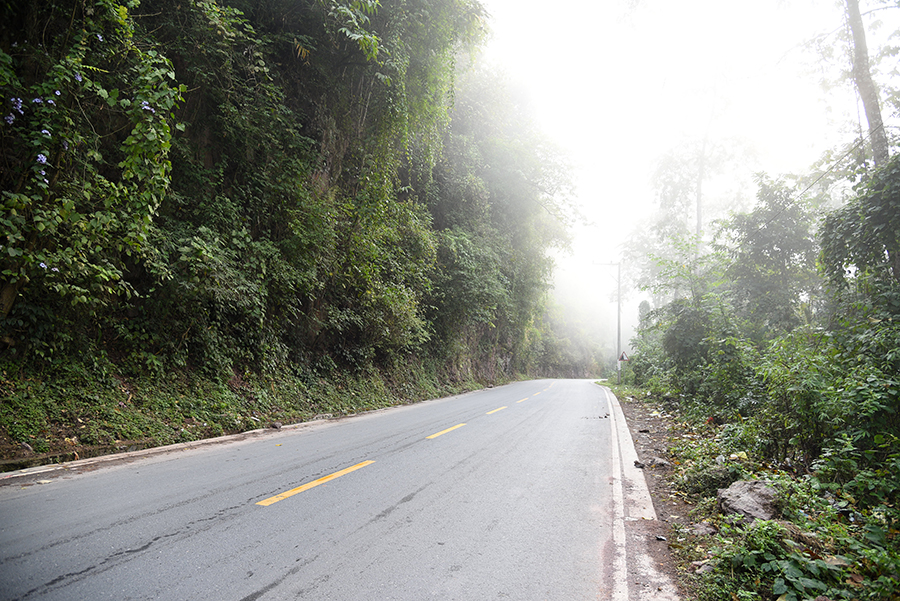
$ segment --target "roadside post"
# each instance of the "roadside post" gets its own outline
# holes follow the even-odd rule
[[[621,361],[627,360],[627,356],[624,360],[625,354],[622,350],[621,339],[621,302],[622,298],[621,291],[621,261],[614,263],[597,263],[597,265],[612,266],[617,266],[617,275],[616,279],[617,285],[617,341],[616,345],[617,367],[617,384],[621,385]]]

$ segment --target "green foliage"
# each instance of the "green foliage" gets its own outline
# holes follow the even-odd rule
[[[400,384],[378,385],[384,374],[405,373],[417,382],[408,392],[414,399],[449,382],[461,389],[558,364],[547,349],[557,342],[543,313],[551,268],[547,250],[565,245],[569,182],[564,162],[487,74],[461,75],[456,59],[485,39],[485,10],[477,0],[102,1],[91,5],[5,4],[0,56],[2,199],[0,359],[40,390],[33,399],[18,388],[0,426],[18,441],[58,438],[58,428],[77,428],[79,440],[102,446],[141,435],[160,443],[248,428],[254,412],[305,420],[309,413],[279,399],[276,389],[250,383],[278,375],[287,391],[307,384],[330,413],[380,406]],[[121,406],[109,378],[139,382],[157,392],[141,396],[141,407]],[[49,401],[53,394],[83,400],[86,407],[61,409]],[[82,428],[65,420],[76,409],[95,420]]]
[[[662,339],[662,346],[667,355],[673,360],[676,369],[685,370],[698,366],[706,360],[706,346],[705,342],[710,332],[710,326],[707,313],[701,309],[684,302],[676,301],[668,307],[674,316]]]
[[[390,373],[368,369],[356,374],[343,373],[327,380],[307,370],[290,373],[282,369],[269,374],[235,374],[226,382],[216,383],[198,374],[152,374],[129,379],[118,374],[119,366],[100,360],[93,367],[69,361],[46,366],[42,372],[27,370],[14,377],[10,370],[20,367],[5,362],[0,371],[0,389],[5,397],[0,409],[0,427],[9,437],[3,443],[27,444],[37,453],[50,454],[45,460],[67,460],[75,450],[83,457],[114,452],[125,448],[151,446],[188,441],[267,427],[274,422],[297,423],[325,415],[339,416],[447,394],[467,391],[478,385],[473,382],[458,382],[448,388],[435,380],[433,367],[416,362]]]
[[[431,322],[436,326],[434,344],[448,351],[449,360],[465,372],[463,356],[473,356],[490,371],[517,371],[525,373],[557,361],[550,349],[556,340],[548,331],[548,322],[542,320],[552,263],[545,251],[567,245],[565,225],[571,218],[568,203],[568,173],[557,151],[540,138],[527,118],[510,98],[502,81],[489,72],[471,72],[464,78],[457,92],[450,127],[446,135],[442,160],[438,162],[426,197],[435,227],[440,233],[434,289],[429,301]]]
[[[356,45],[363,54],[367,60],[373,61],[378,59],[379,37],[363,28],[370,24],[370,16],[375,14],[380,4],[377,0],[359,0],[348,3],[343,3],[332,0],[319,0],[319,4],[327,10],[328,26],[333,31],[332,35],[341,34]]]
[[[499,252],[490,239],[478,238],[462,229],[448,229],[439,233],[438,266],[439,271],[436,277],[436,287],[429,302],[433,303],[434,315],[432,319],[438,333],[444,340],[465,327],[480,324],[495,328],[494,320],[498,312],[503,313],[511,302],[509,295],[509,281],[503,272]]]
[[[809,315],[819,295],[819,282],[815,265],[817,246],[812,234],[815,219],[802,200],[794,198],[793,192],[782,183],[772,182],[759,176],[758,206],[751,213],[734,215],[721,229],[718,238],[731,257],[725,273],[730,282],[729,294],[736,316],[747,336],[758,344],[764,343],[803,324],[805,316],[802,305],[806,307]]]
[[[702,561],[708,568],[689,577],[694,598],[709,600],[728,598],[784,599],[807,600],[822,595],[830,599],[892,599],[898,590],[898,559],[895,522],[891,521],[891,507],[883,505],[872,506],[858,501],[847,484],[836,485],[819,479],[827,471],[819,465],[818,477],[794,477],[754,458],[755,453],[744,453],[736,449],[751,450],[754,431],[751,420],[714,427],[698,427],[671,449],[675,463],[674,482],[683,491],[687,485],[700,484],[729,469],[734,470],[740,478],[762,478],[777,491],[777,520],[738,524],[716,511],[714,496],[698,502],[692,519],[713,523],[718,531],[715,535],[698,535],[676,527],[671,544],[683,561]],[[862,474],[859,484],[881,486],[883,474]],[[698,494],[715,494],[698,489]]]
[[[890,305],[896,313],[900,307],[897,301],[897,288],[900,284],[900,156],[894,156],[887,164],[873,172],[870,179],[857,187],[858,196],[843,207],[829,214],[824,221],[821,235],[822,245],[822,261],[825,274],[834,285],[844,287],[855,281],[857,290],[865,293],[893,291]]]
[[[754,590],[770,591],[772,595],[787,601],[798,601],[824,595],[834,599],[850,599],[850,592],[841,589],[843,571],[839,566],[843,559],[828,561],[814,554],[810,557],[802,553],[803,547],[789,538],[788,533],[781,524],[771,521],[758,521],[750,526],[735,533],[739,538],[737,542],[720,550],[719,559],[732,570],[738,587]]]
[[[147,223],[145,250],[122,267],[122,279],[131,297],[96,319],[133,370],[199,369],[209,377],[227,379],[234,369],[270,369],[287,360],[310,360],[329,369],[342,365],[361,370],[372,362],[390,362],[426,343],[434,327],[425,320],[422,299],[431,289],[436,243],[429,216],[416,201],[411,174],[428,183],[446,124],[453,77],[453,51],[477,40],[481,6],[472,2],[448,2],[408,14],[413,3],[311,2],[298,14],[281,2],[230,6],[209,2],[169,2],[161,0],[141,5],[138,22],[150,32],[141,39],[158,53],[164,48],[185,91],[183,107],[175,114],[184,133],[172,146],[174,165],[154,221]],[[359,63],[342,51],[367,55]]]
[[[815,247],[811,238],[811,214],[781,186],[761,179],[760,204],[751,214],[733,216],[717,238],[725,242],[718,271],[726,278],[696,278],[685,254],[660,265],[657,291],[675,291],[675,299],[654,311],[645,311],[632,362],[636,377],[652,386],[656,393],[677,401],[683,414],[708,426],[719,423],[715,438],[675,448],[680,460],[678,485],[683,491],[707,496],[729,480],[729,469],[763,472],[771,479],[773,464],[796,474],[814,474],[804,480],[792,480],[782,473],[776,478],[783,490],[781,511],[793,524],[769,522],[739,529],[722,523],[714,556],[716,569],[702,577],[700,598],[813,599],[889,599],[897,596],[900,553],[897,547],[900,458],[900,362],[900,307],[894,263],[895,238],[893,193],[899,173],[894,160],[859,188],[859,197],[827,216],[819,237],[822,247],[821,264],[829,285],[827,303],[812,272]]]
[[[170,183],[170,151],[174,110],[184,88],[175,82],[171,62],[152,48],[146,48],[136,39],[135,28],[127,6],[111,0],[63,12],[57,5],[5,5],[4,21],[19,28],[21,38],[14,41],[10,55],[0,51],[0,87],[9,111],[0,130],[0,154],[3,210],[0,219],[5,235],[0,254],[2,310],[0,314],[7,344],[23,336],[42,355],[61,348],[65,341],[38,327],[35,305],[64,307],[69,305],[93,315],[119,296],[131,297],[135,291],[124,276],[128,263],[147,252],[147,234]],[[16,305],[20,293],[27,295]]]

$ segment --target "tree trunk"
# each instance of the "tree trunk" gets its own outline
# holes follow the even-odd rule
[[[5,282],[0,290],[0,318],[5,318],[11,310],[17,296],[21,280],[20,278],[16,283]]]
[[[0,291],[0,319],[5,319],[10,312],[18,295],[22,281],[20,278],[16,283],[4,282]],[[8,346],[12,346],[16,343],[12,337],[10,332],[0,332],[0,342]]]
[[[888,144],[881,116],[877,89],[871,76],[865,32],[859,8],[859,0],[845,0],[846,4],[848,21],[852,36],[853,50],[853,75],[856,86],[862,100],[868,123],[871,143],[876,166],[885,164],[889,157]]]
[[[892,273],[897,283],[900,283],[900,248],[895,248],[893,249],[889,249],[888,252],[889,260],[891,265]]]
[[[706,136],[703,137],[698,164],[698,170],[696,190],[696,222],[695,233],[698,240],[698,247],[697,252],[699,255],[703,231],[702,206],[702,187],[705,174],[705,168],[707,140]]]

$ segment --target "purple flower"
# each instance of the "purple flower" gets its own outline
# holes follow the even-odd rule
[[[67,151],[69,147],[69,145],[67,141],[63,141],[63,149]]]
[[[54,105],[55,107],[55,103],[53,99],[48,99],[46,102],[50,105]]]
[[[82,82],[82,76],[78,73],[76,73],[74,77],[75,77],[76,81],[81,82]]]
[[[48,137],[52,137],[50,133],[47,129],[40,130],[42,134]]]
[[[57,90],[54,92],[56,96],[60,96],[61,94],[62,93],[58,90]]]
[[[40,104],[43,102],[41,98],[36,98],[32,100],[32,103],[39,104]]]
[[[47,269],[47,265],[43,262],[40,262],[39,265],[41,268],[46,269]]]
[[[12,125],[15,119],[14,114],[10,114],[6,116],[5,115],[4,120],[8,123],[6,124]]]
[[[41,170],[39,175],[46,176],[46,174],[45,170]]]
[[[101,42],[103,42],[103,38],[100,33],[96,34],[97,39]]]
[[[52,270],[51,271],[55,272],[59,272],[59,269],[55,267],[54,267],[50,269]]]
[[[47,160],[47,157],[42,153],[41,153],[37,155],[37,162],[41,164],[46,164]]]
[[[24,113],[22,109],[22,99],[17,97],[11,98],[11,100],[14,109],[15,110],[21,114],[25,114]]]

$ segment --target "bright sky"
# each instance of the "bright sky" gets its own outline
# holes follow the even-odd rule
[[[607,322],[610,296],[615,293],[615,269],[594,264],[619,260],[620,244],[652,209],[653,193],[647,182],[656,157],[683,142],[708,136],[713,140],[737,137],[746,140],[758,153],[757,163],[748,167],[748,172],[802,172],[825,151],[853,137],[841,129],[857,116],[856,97],[849,87],[824,91],[819,82],[823,76],[836,77],[832,67],[823,67],[805,43],[818,35],[831,33],[830,42],[837,47],[843,20],[842,4],[834,0],[629,0],[482,0],[492,16],[493,35],[484,60],[506,72],[530,97],[535,119],[546,133],[568,153],[576,169],[579,201],[586,216],[599,226],[578,230],[573,256],[561,261],[556,287],[563,297],[589,299]],[[900,30],[900,10],[879,11],[883,32]],[[637,299],[629,299],[625,321],[635,321]],[[585,285],[588,280],[606,284],[606,290],[596,290]],[[873,51],[876,33],[868,31]],[[753,199],[756,190],[747,190],[747,197]]]

